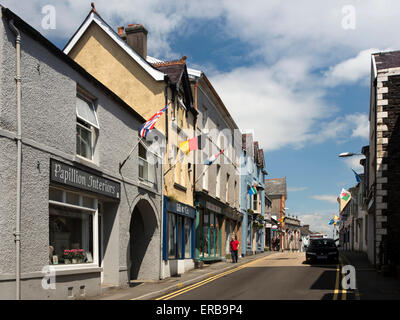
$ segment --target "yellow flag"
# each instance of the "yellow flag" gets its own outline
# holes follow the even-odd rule
[[[180,143],[179,147],[182,152],[184,153],[188,153],[190,151],[189,148],[189,141],[185,141],[181,143]]]

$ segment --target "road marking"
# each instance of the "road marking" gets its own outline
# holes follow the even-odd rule
[[[336,270],[337,271],[336,274],[335,286],[333,300],[337,300],[338,295],[339,291],[339,285],[340,271],[340,267],[338,263]]]
[[[208,278],[204,280],[184,288],[173,292],[163,296],[156,299],[154,300],[168,300],[173,298],[177,296],[192,290],[218,279],[224,276],[240,270],[245,268],[251,265],[266,259],[270,256],[267,256],[262,258],[254,260],[242,265],[235,268]],[[133,300],[135,299],[130,299]]]

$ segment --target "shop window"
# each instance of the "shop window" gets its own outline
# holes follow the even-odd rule
[[[185,218],[184,233],[185,257],[186,258],[190,258],[192,254],[191,238],[192,220],[193,219]]]
[[[89,160],[93,160],[95,147],[96,143],[97,131],[99,128],[97,117],[94,106],[93,102],[86,99],[80,96],[76,96],[76,113],[77,117],[76,134],[76,154]]]
[[[51,264],[57,265],[61,265],[77,263],[94,263],[96,253],[93,245],[94,233],[99,234],[99,230],[94,230],[94,219],[96,214],[97,204],[97,199],[57,188],[51,187],[49,191],[49,259]]]
[[[168,216],[168,258],[171,259],[175,259],[176,257],[176,215],[172,213],[169,213]]]
[[[93,214],[82,210],[60,206],[50,205],[49,215],[49,240],[51,263],[56,264],[85,263],[93,263]]]
[[[182,237],[183,217],[179,216],[177,216],[177,257],[178,259],[182,259],[183,258],[182,253],[182,248],[183,244]]]

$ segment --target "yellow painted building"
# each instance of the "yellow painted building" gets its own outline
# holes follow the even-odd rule
[[[165,266],[163,277],[182,272],[194,266],[193,258],[194,246],[191,235],[194,227],[194,205],[193,201],[194,165],[194,151],[184,155],[179,149],[179,144],[184,141],[193,137],[197,112],[193,106],[193,99],[186,64],[186,57],[173,61],[147,61],[147,30],[141,25],[129,25],[125,28],[120,26],[117,33],[98,15],[94,7],[83,23],[65,47],[64,52],[91,74],[116,94],[144,118],[148,119],[161,109],[168,104],[168,109],[159,119],[155,127],[162,134],[166,141],[164,159],[163,191],[165,196],[163,219],[163,258]],[[148,148],[147,144],[138,148],[139,156]],[[139,175],[139,183],[147,184],[146,178]]]

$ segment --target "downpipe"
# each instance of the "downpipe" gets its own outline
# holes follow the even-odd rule
[[[22,159],[22,146],[21,135],[22,131],[21,126],[21,71],[20,67],[21,59],[21,35],[18,29],[15,27],[13,18],[9,22],[10,29],[16,37],[16,75],[15,79],[16,83],[16,92],[17,114],[17,138],[16,136],[17,144],[17,197],[16,210],[16,223],[14,236],[15,238],[16,260],[16,300],[21,300],[21,262],[20,258],[21,252],[21,245],[20,241],[21,235],[21,183]]]

